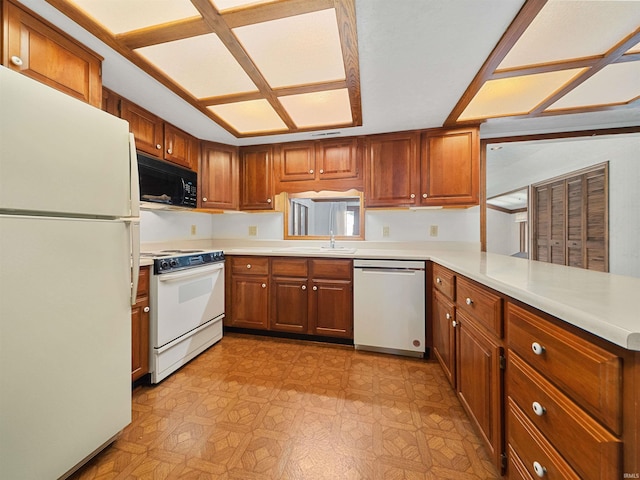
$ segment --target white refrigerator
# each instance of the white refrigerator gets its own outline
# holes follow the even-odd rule
[[[10,479],[53,479],[66,475],[113,440],[131,420],[131,338],[130,307],[135,298],[139,260],[138,186],[135,150],[127,122],[0,66],[0,477]]]

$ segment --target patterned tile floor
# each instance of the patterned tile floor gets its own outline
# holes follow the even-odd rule
[[[350,347],[232,334],[227,334],[220,342],[157,386],[144,386],[133,391],[132,420],[119,439],[71,478],[76,479],[361,479],[499,479],[454,393],[436,362],[357,351]]]

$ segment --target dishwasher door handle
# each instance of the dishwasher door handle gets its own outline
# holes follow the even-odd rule
[[[416,272],[424,271],[423,269],[411,268],[395,268],[373,267],[355,267],[356,270],[360,270],[365,273],[373,273],[396,274],[401,274],[412,275]]]

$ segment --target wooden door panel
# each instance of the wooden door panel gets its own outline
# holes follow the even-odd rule
[[[241,163],[240,167],[241,185],[241,197],[240,208],[246,210],[269,210],[273,209],[273,202],[272,159],[272,146],[264,147],[248,147],[241,150]]]
[[[312,142],[304,142],[306,143],[285,144],[280,147],[279,164],[279,182],[308,180],[312,180],[316,177],[315,164],[315,150]]]
[[[202,155],[200,171],[198,176],[201,183],[199,200],[202,208],[238,209],[238,162],[237,151],[235,147],[203,141],[202,150]]]
[[[295,333],[307,333],[308,299],[307,280],[299,278],[285,278],[277,277],[272,280],[271,286],[272,294],[270,324],[270,329]]]
[[[348,178],[354,178],[358,177],[359,173],[357,162],[357,143],[356,139],[350,139],[338,141],[324,141],[318,144],[316,157],[317,161],[318,177],[321,180]]]
[[[353,338],[353,316],[352,281],[335,281],[321,280],[313,279],[312,284],[311,315],[312,322],[311,329],[313,334],[317,335],[349,338]]]
[[[232,276],[231,295],[233,317],[230,323],[233,326],[258,329],[268,329],[268,277],[264,276],[242,277]]]
[[[607,188],[608,182],[605,169],[593,173],[585,175],[586,191],[586,203],[585,207],[586,213],[585,263],[586,268],[606,272],[609,270],[608,259],[608,192]]]
[[[433,322],[432,327],[433,343],[432,348],[435,356],[441,365],[446,376],[453,387],[455,388],[456,382],[455,357],[455,328],[452,322],[455,322],[455,310],[453,304],[449,301],[439,292],[435,292],[433,308]]]
[[[171,125],[164,123],[164,158],[167,160],[189,169],[192,169],[191,160],[191,136]]]
[[[129,122],[130,130],[134,135],[136,144],[136,149],[159,158],[163,158],[164,132],[164,124],[162,119],[140,107],[123,98],[121,116]]]
[[[565,265],[565,197],[566,193],[565,186],[565,182],[558,182],[550,186],[550,234],[549,238],[550,258],[551,263]]]

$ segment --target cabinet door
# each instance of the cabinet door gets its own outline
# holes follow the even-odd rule
[[[273,163],[271,146],[260,146],[258,147],[246,147],[241,149],[240,158],[240,169],[241,195],[240,208],[243,210],[273,210],[273,191],[272,168]]]
[[[45,21],[34,16],[10,2],[6,1],[2,4],[6,30],[4,38],[6,43],[4,48],[3,65],[99,108],[102,106],[101,58],[88,50]]]
[[[357,159],[357,139],[353,138],[351,139],[346,139],[323,141],[317,144],[316,151],[316,162],[318,178],[320,181],[347,178],[357,178],[360,174]]]
[[[268,276],[257,275],[253,276],[241,276],[235,275],[231,277],[231,289],[232,315],[229,326],[257,329],[268,329]]]
[[[120,118],[120,107],[121,97],[117,94],[106,88],[102,88],[102,110],[115,116]]]
[[[166,160],[186,168],[192,169],[191,158],[191,136],[185,132],[169,124],[164,123],[164,158]]]
[[[490,456],[497,467],[502,463],[500,457],[503,450],[502,411],[503,380],[500,365],[502,352],[502,348],[467,316],[459,310],[455,312],[458,325],[456,350],[457,352],[457,363],[456,367],[458,397],[484,442]]]
[[[479,155],[480,149],[478,132],[476,128],[441,132],[428,132],[423,135],[422,143],[420,204],[425,205],[476,205],[479,201]]]
[[[315,164],[315,151],[313,142],[301,142],[301,143],[282,144],[279,149],[279,156],[277,168],[280,182],[285,182],[307,180],[312,180],[316,177]]]
[[[432,326],[433,343],[432,348],[435,356],[441,365],[446,376],[453,387],[455,388],[456,381],[455,358],[455,334],[456,330],[454,305],[439,292],[435,292],[433,307]]]
[[[353,316],[352,281],[312,279],[312,284],[310,312],[310,329],[312,334],[316,335],[347,338],[353,338]]]
[[[209,142],[203,142],[199,179],[201,183],[200,190],[200,207],[205,208],[238,209],[238,160],[236,147]]]
[[[297,333],[307,333],[308,299],[307,278],[299,278],[273,277],[271,283],[271,304],[270,329],[273,330]]]
[[[368,137],[367,141],[365,174],[367,186],[365,204],[370,207],[381,206],[415,205],[418,188],[418,134],[410,133],[401,133]]]
[[[163,120],[142,108],[124,99],[121,104],[121,114],[122,118],[128,121],[130,126],[130,131],[134,134],[136,145],[136,149],[159,158],[163,158],[164,132],[164,124]]]
[[[132,348],[132,381],[136,380],[149,372],[149,298],[146,296],[139,299],[131,308]]]

